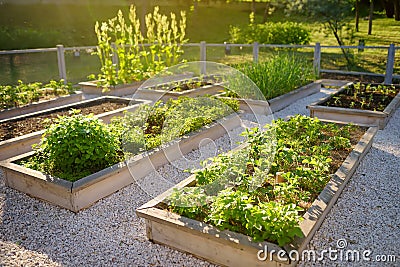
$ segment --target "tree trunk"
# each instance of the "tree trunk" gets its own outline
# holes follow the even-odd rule
[[[252,11],[255,15],[256,11],[256,1],[254,0],[252,0],[251,9],[251,13]]]
[[[266,3],[265,10],[264,8],[263,21],[264,24],[267,20],[268,14],[269,16],[269,7],[270,9],[269,3]]]
[[[359,0],[356,0],[355,3],[355,29],[357,33],[359,30]]]
[[[396,21],[400,21],[400,0],[394,0],[394,16]]]
[[[338,33],[338,29],[330,22],[328,22],[328,24],[338,43],[342,52],[342,53],[344,56],[348,65],[351,65],[352,63],[345,48],[343,48],[344,44],[341,39]]]
[[[374,7],[373,0],[370,0],[370,4],[369,19],[368,31],[368,35],[371,35],[372,33],[372,27],[373,15]]]
[[[382,5],[385,9],[385,11],[387,18],[393,18],[394,16],[394,4],[393,0],[381,0]]]

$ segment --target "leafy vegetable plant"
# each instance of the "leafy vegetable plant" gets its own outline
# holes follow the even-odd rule
[[[22,106],[39,100],[39,99],[52,97],[56,96],[69,94],[73,93],[72,83],[64,84],[64,80],[57,81],[51,80],[48,84],[44,84],[39,82],[29,83],[25,83],[19,80],[17,85],[0,85],[0,109],[5,109],[9,108]]]
[[[287,121],[281,119],[277,120],[271,125],[267,125],[265,131],[261,132],[257,129],[248,130],[242,134],[246,136],[248,145],[244,148],[227,154],[223,154],[211,159],[203,164],[204,168],[194,172],[197,185],[179,190],[175,189],[167,200],[169,210],[190,218],[200,220],[214,225],[222,229],[227,229],[249,235],[255,241],[266,241],[277,242],[280,246],[290,243],[294,237],[303,235],[298,223],[302,220],[301,214],[308,208],[330,179],[330,174],[336,166],[333,162],[334,156],[351,150],[350,133],[355,127],[351,125],[340,127],[334,124],[325,124],[316,119],[298,115]],[[282,177],[284,181],[277,182],[277,175]],[[270,138],[276,135],[276,140]],[[258,186],[254,186],[255,180]],[[274,157],[274,147],[276,152]]]
[[[39,145],[34,148],[36,153],[24,164],[25,166],[51,175],[57,177],[71,181],[75,181],[90,174],[101,170],[118,162],[122,159],[119,140],[113,132],[104,124],[92,115],[84,116],[76,110],[69,116],[62,116],[57,119],[56,123],[51,125],[47,128]]]
[[[130,153],[136,154],[142,151],[148,150],[170,141],[200,128],[205,125],[225,116],[237,111],[239,108],[239,103],[235,100],[220,100],[210,97],[203,97],[195,98],[181,97],[176,100],[171,99],[164,103],[159,101],[152,106],[144,105],[132,113],[128,113],[123,117],[114,118],[112,121],[112,126],[116,131],[126,150]]]

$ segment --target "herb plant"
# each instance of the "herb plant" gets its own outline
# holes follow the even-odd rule
[[[99,171],[116,163],[122,160],[119,140],[113,132],[103,123],[93,116],[93,114],[85,116],[74,110],[72,116],[62,116],[57,119],[56,123],[50,125],[46,130],[39,145],[34,147],[35,155],[28,160],[24,165],[29,168],[37,170],[56,177],[71,181],[75,181],[92,173]]]
[[[64,84],[64,80],[57,81],[51,80],[48,84],[44,84],[39,82],[29,83],[25,83],[19,80],[17,85],[0,85],[0,109],[5,109],[14,107],[18,107],[24,105],[37,101],[40,99],[69,94],[73,93],[72,83]]]
[[[261,132],[257,128],[245,131],[243,135],[247,136],[248,144],[245,148],[226,154],[222,154],[203,163],[204,169],[194,170],[196,185],[180,190],[175,189],[167,200],[169,210],[190,218],[200,220],[214,225],[221,229],[227,229],[248,235],[255,241],[266,241],[277,242],[280,246],[290,243],[294,237],[303,235],[299,226],[304,211],[308,208],[330,179],[330,175],[335,167],[332,155],[351,150],[350,133],[355,126],[350,125],[340,127],[334,124],[325,124],[316,119],[298,115],[287,121],[281,119],[274,121],[273,125],[267,125],[265,131]],[[277,182],[277,175],[283,177],[283,182]],[[277,149],[274,157],[273,148]],[[276,135],[276,140],[270,138]]]

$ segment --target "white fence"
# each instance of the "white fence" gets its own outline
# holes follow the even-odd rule
[[[299,49],[304,48],[313,49],[313,65],[317,74],[324,73],[332,73],[354,75],[364,75],[384,77],[384,83],[388,84],[392,83],[393,78],[400,79],[400,75],[394,75],[395,53],[400,47],[395,47],[393,43],[389,46],[323,46],[318,43],[315,45],[289,45],[267,44],[260,44],[256,43],[252,44],[236,44],[222,43],[224,44],[208,43],[203,41],[199,43],[189,43],[181,45],[184,47],[199,47],[199,61],[207,61],[207,47],[221,47],[225,49],[225,53],[229,53],[233,47],[238,47],[242,48],[246,47],[252,49],[253,62],[258,62],[261,48],[276,48]],[[386,67],[385,73],[360,72],[325,69],[321,69],[321,49],[343,49],[357,49],[360,51],[364,51],[364,49],[383,49],[387,50]],[[57,52],[57,58],[59,78],[64,79],[67,83],[67,70],[65,60],[65,51],[77,51],[90,49],[94,50],[98,48],[95,46],[65,47],[62,45],[58,45],[54,48],[29,49],[21,50],[16,50],[0,51],[0,55],[25,54],[30,53],[53,52]],[[113,57],[114,62],[118,60],[118,57]],[[150,44],[145,44],[146,46]]]

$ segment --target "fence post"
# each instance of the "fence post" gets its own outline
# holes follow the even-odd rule
[[[254,63],[258,63],[259,51],[259,44],[258,42],[254,42],[253,47],[253,61]]]
[[[388,53],[386,69],[384,84],[392,84],[392,80],[393,72],[395,57],[395,46],[392,42],[389,47],[388,49]]]
[[[200,44],[200,53],[201,69],[201,74],[206,74],[206,64],[207,58],[206,47],[206,43],[205,41],[201,41]]]
[[[318,41],[315,45],[314,51],[314,55],[313,64],[315,74],[318,78],[320,76],[320,72],[321,54],[321,47],[319,42]]]
[[[66,69],[65,61],[64,46],[62,45],[58,45],[56,46],[57,50],[58,67],[59,73],[59,77],[64,80],[64,84],[67,84],[67,80]]]

